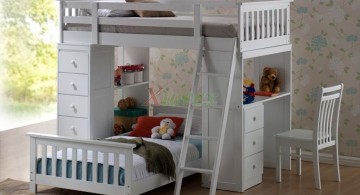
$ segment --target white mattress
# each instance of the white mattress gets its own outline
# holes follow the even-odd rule
[[[172,154],[176,167],[180,156],[182,141],[164,140],[147,138],[143,138],[144,140],[156,143],[168,148]],[[134,154],[133,157],[133,180],[136,181],[147,177],[155,173],[149,173],[146,169],[146,163],[144,158],[138,155]],[[196,146],[190,143],[187,155],[187,162],[190,162],[199,159],[200,155],[200,150],[199,152]],[[120,155],[119,159],[119,166],[124,168],[125,163],[125,159],[123,155]],[[88,162],[92,162],[93,156],[93,152],[88,150],[87,159]],[[67,154],[67,160],[72,160],[72,149],[68,147]],[[82,151],[77,149],[77,160],[82,162]],[[109,165],[114,165],[114,155],[109,153]],[[98,163],[103,163],[103,153],[98,152]],[[130,139],[135,137],[125,136],[115,136],[108,139],[121,138],[125,138]],[[58,159],[62,159],[62,151],[58,151],[57,156]],[[51,154],[48,154],[47,158],[51,158]]]

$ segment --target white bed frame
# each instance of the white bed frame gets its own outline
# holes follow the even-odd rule
[[[189,0],[185,3],[161,3],[157,4],[145,3],[132,3],[86,0],[88,1],[58,0],[60,5],[59,17],[60,21],[60,43],[79,44],[86,44],[118,46],[144,47],[199,49],[199,42],[204,39],[204,48],[208,51],[236,52],[239,58],[249,58],[279,52],[291,50],[290,41],[290,10],[289,5],[292,0],[285,0],[241,3],[221,2],[201,2],[194,0]],[[133,145],[92,140],[81,140],[58,136],[53,136],[30,133],[30,179],[30,186],[31,192],[36,193],[37,184],[104,194],[140,194],[171,182],[161,175],[157,174],[138,181],[132,181],[132,163]],[[42,172],[44,174],[46,153],[52,151],[52,170],[55,170],[55,153],[59,150],[65,152],[67,148],[81,149],[85,155],[88,150],[104,153],[105,158],[110,154],[124,154],[126,158],[125,173],[125,186],[106,184],[107,172],[104,170],[104,183],[91,182],[85,181],[85,175],[80,181],[73,178],[57,177],[53,174],[49,175],[36,173],[36,162],[38,158],[42,158]],[[225,17],[236,17],[238,22],[238,36],[234,38],[202,37],[202,17],[206,17],[201,11],[203,7],[217,7],[236,8],[238,15]],[[97,16],[97,9],[149,10],[186,12],[192,15],[193,19],[188,21],[176,20],[166,20],[147,18],[103,18]],[[119,25],[165,27],[180,27],[193,29],[195,35],[191,36],[156,35],[99,32],[98,25]],[[91,32],[65,30],[65,23],[91,24]],[[91,9],[92,16],[78,16],[79,9]],[[116,185],[117,179],[118,167],[114,168],[114,180]],[[71,168],[74,170],[76,165],[74,160]],[[86,168],[84,163],[82,169],[84,174]],[[107,170],[107,160],[103,165]],[[234,51],[234,39],[237,46]],[[155,109],[154,113],[167,111],[159,111]],[[96,166],[97,162],[95,158],[93,162]],[[169,110],[178,112],[179,109]],[[73,160],[77,154],[73,153]],[[65,166],[63,158],[63,171]],[[92,176],[97,176],[95,171]]]
[[[155,174],[140,180],[132,181],[133,163],[133,149],[136,145],[94,140],[83,140],[60,136],[34,133],[27,133],[30,138],[30,192],[36,193],[38,184],[88,192],[104,194],[140,194],[161,186],[165,185],[173,181],[161,174]],[[66,174],[62,173],[62,177],[57,177],[54,171],[50,175],[46,175],[46,159],[50,153],[52,158],[51,170],[55,170],[57,157],[56,152],[62,150],[62,170],[66,170],[66,160],[72,160],[72,170],[76,170],[76,165],[77,159],[77,152],[73,152],[71,159],[66,159],[67,148],[72,148],[72,151],[81,150],[82,158],[82,162],[87,162],[87,151],[94,151],[92,160],[93,167],[97,167],[98,161],[97,157],[94,153],[103,153],[104,158],[103,183],[99,183],[96,181],[86,181],[86,174],[83,174],[81,180],[76,180],[76,172],[72,172],[71,178],[66,178]],[[108,184],[108,161],[106,159],[110,154],[114,154],[114,164],[119,164],[119,155],[124,155],[125,159],[125,182],[124,186],[118,185],[119,171],[119,167],[114,166],[113,174],[114,184]],[[186,114],[187,108],[183,107],[152,106],[154,109],[153,114],[161,113]],[[201,167],[201,158],[190,163],[193,167]],[[37,167],[37,159],[41,159],[41,173],[36,173]],[[83,163],[81,172],[86,173],[86,163]],[[95,168],[92,171],[93,178],[97,178],[97,173]],[[201,116],[201,112],[197,111],[194,115]],[[189,172],[186,176],[193,174]]]

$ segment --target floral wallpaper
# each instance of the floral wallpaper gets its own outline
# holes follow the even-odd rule
[[[314,105],[320,86],[328,86],[343,82],[345,86],[342,103],[339,127],[339,140],[340,146],[339,151],[342,156],[360,157],[360,33],[360,0],[344,0],[340,1],[330,0],[296,0],[292,3],[291,12],[291,36],[293,47],[293,60],[292,65],[293,87],[292,124],[293,128],[312,128],[314,116]],[[196,58],[196,52],[189,50],[160,49],[152,48],[150,52],[150,69],[151,77],[150,90],[159,103],[171,105],[186,105],[186,98],[190,92],[192,81],[192,74]],[[219,9],[217,10],[204,10],[210,13],[233,13],[233,10]]]

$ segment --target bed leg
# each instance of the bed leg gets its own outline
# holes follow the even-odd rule
[[[36,194],[37,192],[37,183],[36,185],[35,181],[30,181],[29,185],[30,191],[31,193]]]

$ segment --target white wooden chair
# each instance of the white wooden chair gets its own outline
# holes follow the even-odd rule
[[[314,123],[314,130],[296,129],[280,133],[275,136],[276,142],[276,159],[277,163],[276,168],[276,180],[281,183],[281,146],[287,146],[296,148],[296,154],[297,174],[301,176],[301,148],[312,150],[313,160],[313,165],[315,184],[317,189],[321,189],[319,165],[319,150],[325,148],[332,146],[333,148],[333,160],[337,182],[340,181],[339,163],[338,156],[338,127],[339,113],[343,88],[343,83],[335,86],[325,88],[321,88],[321,92],[319,95]]]

